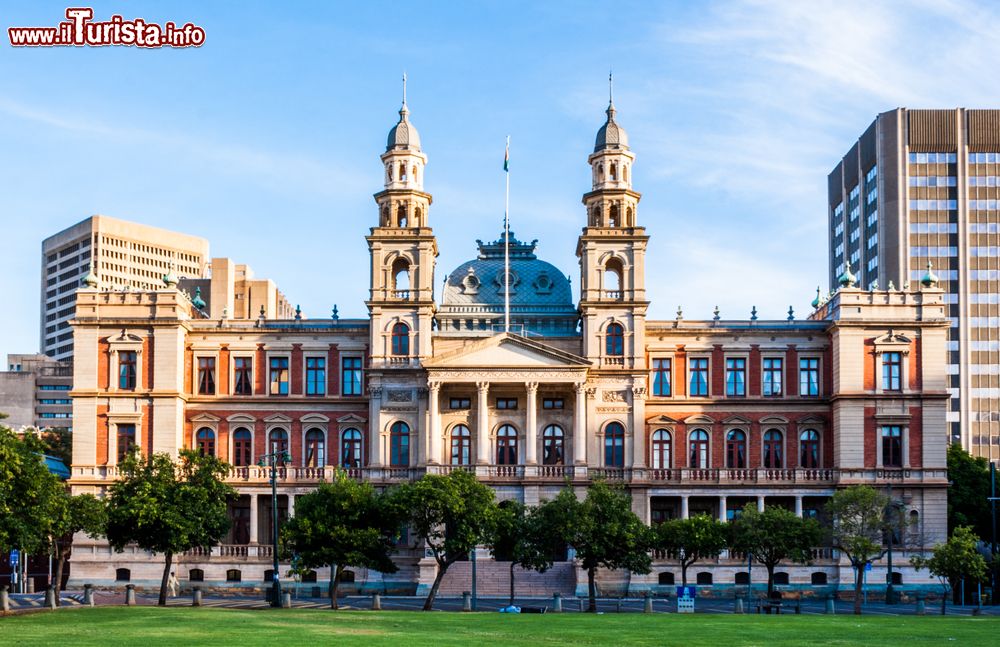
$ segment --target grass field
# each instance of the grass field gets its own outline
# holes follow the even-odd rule
[[[525,615],[400,612],[335,612],[320,610],[244,610],[136,607],[66,609],[0,618],[0,645],[119,645],[255,645],[390,645],[394,647],[488,644],[494,647],[510,645],[711,645],[715,646],[746,645],[979,645],[995,644],[1000,618],[933,617],[773,616],[696,615],[692,616],[627,614],[601,615],[568,614]]]

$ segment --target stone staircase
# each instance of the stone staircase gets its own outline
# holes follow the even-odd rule
[[[565,596],[572,596],[576,588],[576,569],[572,562],[556,562],[553,567],[543,573],[515,568],[516,595],[528,597],[550,597],[555,591]],[[510,579],[510,562],[499,562],[491,560],[482,560],[477,563],[477,591],[480,596],[505,597],[509,595]],[[455,562],[448,570],[442,582],[440,590],[440,595],[459,595],[463,592],[471,590],[472,565],[470,561]]]

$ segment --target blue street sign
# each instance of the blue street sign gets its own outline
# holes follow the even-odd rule
[[[12,569],[16,569],[19,563],[19,557],[20,555],[18,549],[13,549],[10,553],[10,559],[9,559]]]
[[[696,586],[676,586],[676,593],[678,598],[686,597],[691,598],[696,598]]]
[[[872,563],[870,562],[866,562],[865,569],[866,572],[871,572],[872,570]]]

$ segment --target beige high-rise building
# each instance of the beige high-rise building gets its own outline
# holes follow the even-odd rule
[[[832,287],[854,273],[862,287],[900,287],[920,281],[929,274],[940,280],[950,321],[946,367],[950,399],[947,417],[952,442],[959,442],[973,454],[1000,461],[1000,207],[1000,110],[913,110],[901,108],[880,114],[829,175],[829,273]]]
[[[41,272],[40,352],[59,360],[71,360],[73,351],[73,335],[68,323],[75,311],[75,292],[88,272],[93,272],[105,289],[134,291],[155,289],[163,285],[162,277],[172,271],[177,277],[205,277],[209,255],[209,244],[207,239],[96,214],[44,240],[42,244]]]

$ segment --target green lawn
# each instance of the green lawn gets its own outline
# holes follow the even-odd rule
[[[152,645],[307,645],[390,645],[394,647],[482,644],[498,647],[509,645],[711,645],[716,646],[743,645],[937,645],[984,645],[992,643],[1000,626],[1000,619],[948,617],[761,616],[645,614],[598,615],[570,614],[523,615],[402,612],[334,612],[323,610],[243,610],[137,607],[70,608],[0,618],[0,644],[77,646],[127,644]]]

